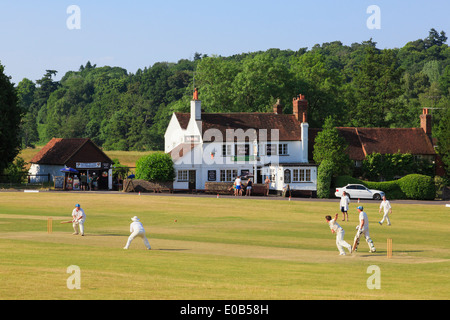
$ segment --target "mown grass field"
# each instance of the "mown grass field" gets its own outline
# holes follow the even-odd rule
[[[405,299],[450,299],[450,247],[448,218],[450,211],[442,202],[438,205],[393,203],[392,227],[378,225],[378,202],[368,200],[364,205],[370,220],[370,233],[378,252],[370,255],[366,242],[362,242],[358,251],[352,255],[339,256],[334,238],[323,216],[337,212],[339,201],[298,200],[294,201],[253,198],[223,198],[195,196],[112,193],[0,192],[0,300],[40,299],[81,299],[210,300],[275,300],[372,299],[376,300]],[[140,238],[135,239],[128,251],[123,249],[128,237],[130,217],[138,215],[145,226],[152,250],[146,250]],[[74,236],[71,224],[59,224],[69,218],[75,203],[80,203],[87,213],[85,237]],[[349,222],[338,221],[346,231],[345,239],[351,244],[357,222],[356,210],[353,202]],[[70,265],[79,266],[81,273],[81,289],[68,290],[67,279],[72,275],[66,272]],[[381,289],[369,289],[366,282],[372,274],[367,268],[374,265],[380,268]],[[386,259],[386,238],[393,238],[394,255],[392,259]],[[47,234],[47,217],[53,217],[53,233]]]

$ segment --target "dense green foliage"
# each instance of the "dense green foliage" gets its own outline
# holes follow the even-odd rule
[[[325,159],[330,163],[326,166],[331,166],[332,174],[339,175],[348,174],[352,168],[352,163],[347,153],[346,154],[347,143],[344,138],[341,137],[331,118],[327,118],[324,125],[324,129],[318,133],[315,142],[313,154],[313,158],[316,163],[320,165]]]
[[[404,199],[427,200],[431,200],[435,199],[436,193],[435,181],[429,176],[418,174],[409,174],[397,180],[378,182],[361,180],[347,175],[335,177],[332,182],[332,187],[342,187],[348,184],[362,184],[369,188],[383,191],[388,199]]]
[[[443,163],[444,168],[447,174],[446,179],[450,180],[450,107],[447,107],[446,112],[443,117],[439,124],[438,129],[436,133],[437,141],[437,151],[440,155]]]
[[[98,145],[106,149],[123,150],[163,150],[163,136],[172,112],[176,111],[187,112],[194,87],[198,87],[204,112],[269,112],[278,98],[283,103],[285,113],[292,113],[292,98],[303,93],[309,102],[308,119],[311,128],[322,128],[327,117],[334,117],[337,126],[402,127],[418,127],[421,108],[426,107],[432,108],[434,130],[435,134],[450,105],[450,50],[445,33],[431,29],[427,38],[408,42],[401,48],[379,49],[372,40],[345,45],[339,41],[314,45],[311,49],[288,50],[272,49],[264,51],[238,54],[227,57],[196,54],[193,60],[184,59],[175,63],[159,62],[139,70],[134,74],[120,67],[98,67],[89,62],[77,71],[68,71],[59,81],[55,81],[56,70],[47,70],[43,78],[33,82],[25,78],[17,85],[20,104],[27,113],[23,118],[22,133],[23,146],[46,142],[53,137],[90,137]],[[448,153],[448,145],[439,149]]]
[[[5,75],[4,68],[0,62],[0,174],[2,174],[3,170],[12,162],[20,150],[20,140],[19,129],[21,119],[23,112],[19,105],[16,90],[9,76]]]
[[[434,200],[436,192],[434,181],[431,177],[423,175],[417,174],[412,174],[404,177],[398,180],[398,183],[401,189],[405,194],[407,198],[421,200]]]
[[[324,159],[318,167],[317,188],[317,197],[320,198],[329,198],[330,196],[330,189],[332,181],[333,173],[333,164],[331,161]]]
[[[160,181],[158,182],[172,181],[175,177],[175,172],[172,159],[170,155],[165,153],[158,153],[160,152],[145,156],[139,159],[136,163],[136,178],[151,181]]]
[[[18,156],[13,162],[9,163],[7,167],[3,170],[3,175],[0,175],[0,183],[21,183],[26,181],[27,173],[26,168],[26,164],[27,164],[22,157]]]
[[[434,174],[434,166],[430,161],[423,159],[415,159],[413,155],[409,154],[396,153],[394,154],[387,154],[374,153],[367,155],[363,162],[362,173],[363,177],[371,181],[389,180],[409,174],[415,173],[433,176]]]

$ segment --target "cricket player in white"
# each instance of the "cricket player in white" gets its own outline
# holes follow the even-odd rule
[[[75,232],[72,234],[76,235],[81,234],[81,236],[84,236],[84,223],[86,219],[85,211],[81,208],[80,204],[76,204],[75,208],[72,212],[73,224],[73,228]]]
[[[148,250],[152,249],[147,239],[145,234],[145,230],[142,223],[140,221],[137,216],[135,216],[130,220],[134,221],[130,224],[130,230],[131,234],[128,239],[128,240],[124,249],[128,249],[130,245],[134,238],[139,237],[143,239],[144,243]]]
[[[358,238],[359,239],[362,234],[363,234],[371,252],[373,253],[376,252],[376,248],[374,246],[372,239],[370,238],[369,231],[369,222],[367,214],[363,211],[363,207],[358,205],[357,209],[359,213],[359,219],[360,223],[357,227],[357,232],[355,238],[355,239]]]
[[[342,221],[345,221],[345,217],[347,216],[347,222],[348,220],[348,212],[350,200],[346,192],[344,191],[341,197],[340,202],[340,207],[342,214],[343,212],[343,217]]]
[[[336,234],[336,245],[340,253],[340,255],[345,255],[344,247],[347,248],[350,254],[352,253],[352,249],[351,245],[347,243],[344,239],[345,230],[336,222],[338,217],[338,214],[336,214],[334,219],[331,219],[331,216],[326,216],[326,219],[328,223],[331,230],[331,232]]]
[[[386,200],[386,196],[383,196],[383,200],[380,205],[379,212],[380,214],[382,209],[383,209],[384,214],[382,220],[378,222],[381,226],[383,224],[385,220],[387,221],[387,225],[390,226],[391,224],[388,214],[392,213],[392,208],[390,204],[389,200]]]

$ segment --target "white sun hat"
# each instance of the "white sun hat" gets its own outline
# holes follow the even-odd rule
[[[141,220],[136,216],[135,216],[130,219],[135,222]]]

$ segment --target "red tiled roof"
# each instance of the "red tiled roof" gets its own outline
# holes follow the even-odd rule
[[[110,162],[111,160],[88,138],[71,138],[67,139],[57,138],[53,138],[32,158],[31,163],[42,164],[64,165],[73,164],[72,158],[76,155],[79,161],[89,160],[89,157],[93,157],[92,154],[96,152],[95,158],[100,159],[105,162]],[[78,152],[82,148],[90,154],[85,154],[79,155]]]
[[[209,129],[213,129],[220,130],[224,139],[227,137],[227,129],[234,129],[232,130],[242,129],[245,133],[249,129],[255,129],[257,137],[260,138],[260,130],[264,129],[267,130],[267,140],[271,140],[271,129],[278,129],[279,131],[278,141],[286,141],[301,140],[301,122],[296,119],[294,115],[290,114],[260,113],[202,113],[202,135]],[[190,113],[175,113],[180,125],[184,129],[186,129],[190,118]]]
[[[364,160],[365,156],[374,153],[388,154],[403,153],[409,153],[415,155],[436,155],[430,139],[425,133],[422,128],[366,128],[344,127],[337,127],[340,134],[348,144],[347,152],[352,160]],[[313,146],[315,137],[321,129],[309,129],[310,146]]]
[[[349,140],[350,150],[353,156],[352,158],[356,160],[362,160],[367,155],[374,153],[388,154],[401,153],[408,153],[416,155],[436,155],[430,139],[422,128],[337,128],[344,136],[346,131],[354,131],[353,135],[357,135],[359,142],[359,151],[355,149],[358,145],[355,137]]]

